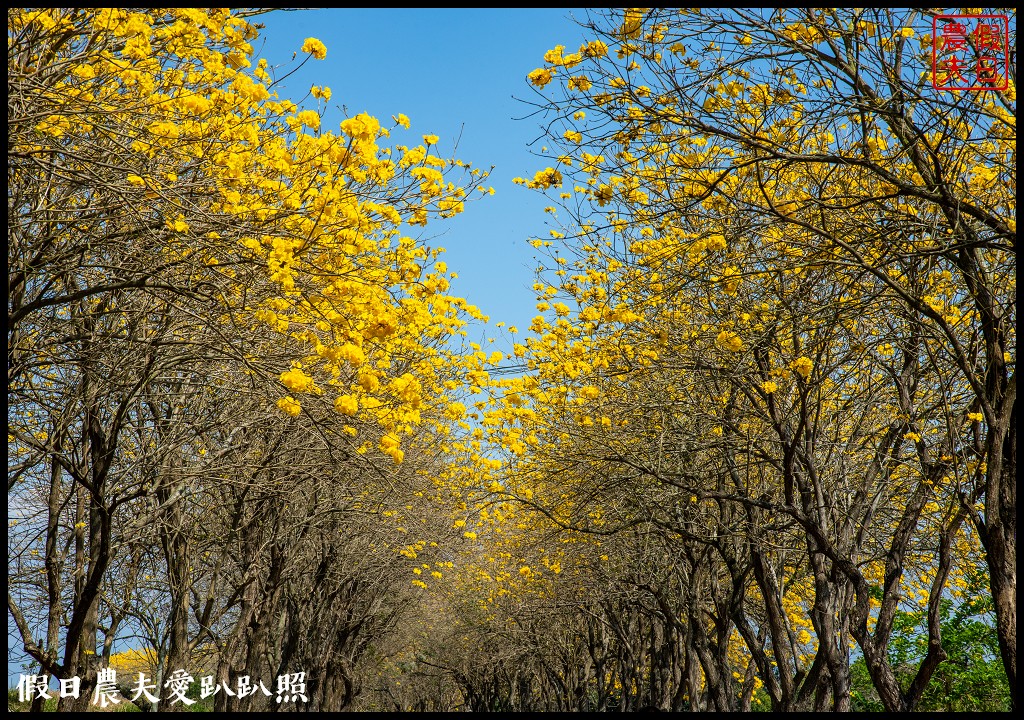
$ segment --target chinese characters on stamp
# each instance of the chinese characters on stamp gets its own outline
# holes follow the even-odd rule
[[[1010,56],[1008,19],[1007,15],[985,14],[963,14],[959,15],[938,15],[933,18],[933,39],[932,78],[933,86],[939,90],[1006,90],[1008,86]]]

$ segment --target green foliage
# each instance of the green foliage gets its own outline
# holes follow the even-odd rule
[[[984,568],[980,568],[969,576],[963,600],[942,599],[940,607],[942,644],[949,657],[938,667],[922,697],[918,711],[972,712],[1010,711],[1010,690],[999,652],[993,605]],[[895,669],[902,688],[906,691],[913,679],[913,673],[927,652],[926,610],[912,612],[900,612],[895,619],[893,637],[890,647],[890,661]],[[851,667],[852,709],[856,711],[883,711],[883,706],[874,689],[864,661],[861,657]]]

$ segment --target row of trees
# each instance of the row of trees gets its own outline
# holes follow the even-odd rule
[[[576,537],[606,539],[598,552],[561,562],[528,606],[551,612],[552,596],[572,607],[576,660],[496,663],[475,689],[498,686],[492,702],[592,707],[652,705],[664,709],[750,709],[755,699],[775,710],[850,709],[877,703],[891,712],[936,707],[934,679],[944,675],[954,646],[948,619],[968,608],[993,610],[1005,693],[1016,688],[1015,441],[1015,133],[1013,84],[1007,92],[941,92],[931,84],[931,13],[874,10],[708,11],[629,9],[595,15],[578,52],[556,46],[532,74],[552,165],[520,183],[551,194],[552,236],[533,243],[547,258],[540,271],[534,337],[519,351],[531,372],[499,384],[483,424],[506,457],[495,500],[513,501],[528,518],[512,547],[535,548],[538,532],[556,533],[535,562]],[[511,550],[509,563],[532,579],[530,549]],[[504,617],[529,628],[537,618],[509,608]],[[494,678],[510,666],[527,687]],[[909,628],[922,642],[907,653]],[[990,655],[978,677],[993,678]]]
[[[518,182],[550,194],[551,238],[538,238],[537,317],[511,371],[490,379],[488,356],[457,341],[476,309],[451,295],[438,253],[403,232],[457,212],[487,175],[436,153],[434,135],[412,146],[380,147],[390,131],[365,114],[344,120],[336,134],[320,128],[330,89],[314,86],[315,111],[276,96],[275,69],[253,57],[251,11],[9,10],[9,611],[23,649],[46,675],[83,678],[80,699],[62,699],[61,710],[88,705],[100,669],[141,655],[158,687],[174,669],[212,675],[224,686],[305,671],[308,709],[639,710],[1001,709],[1015,704],[1015,91],[937,92],[931,84],[930,13],[886,10],[698,11],[659,9],[594,12],[578,52],[558,45],[530,75],[550,166]],[[260,693],[242,700],[220,692],[217,710],[281,707]],[[311,37],[302,52],[321,59],[327,48]]]
[[[253,57],[251,12],[12,9],[9,13],[8,148],[9,611],[22,648],[42,675],[81,678],[80,697],[61,699],[61,710],[89,704],[98,673],[123,648],[147,648],[154,659],[148,673],[159,689],[171,671],[204,669],[231,688],[242,674],[272,685],[280,674],[306,671],[310,709],[336,709],[348,705],[360,690],[357,666],[371,641],[387,635],[414,590],[395,558],[403,544],[381,514],[427,487],[434,460],[416,450],[460,413],[450,406],[478,359],[465,360],[452,339],[476,310],[446,293],[448,280],[434,250],[402,232],[457,212],[486,174],[436,154],[433,136],[391,150],[377,146],[390,132],[366,115],[346,119],[335,133],[319,127],[330,89],[313,87],[318,109],[305,109],[275,94],[274,69]],[[274,700],[219,695],[218,706],[230,709]],[[302,52],[321,59],[326,48],[310,37]]]

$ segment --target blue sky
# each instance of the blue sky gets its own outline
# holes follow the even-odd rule
[[[453,155],[484,169],[495,166],[488,184],[497,192],[468,204],[460,217],[429,224],[423,232],[432,247],[444,246],[449,269],[459,273],[451,292],[467,299],[492,318],[488,336],[497,338],[495,347],[507,351],[510,337],[492,328],[499,320],[518,327],[521,340],[536,313],[532,271],[534,251],[527,240],[547,233],[544,196],[511,183],[513,177],[530,176],[550,163],[531,155],[530,144],[541,135],[540,119],[527,117],[534,109],[522,100],[537,97],[525,75],[543,63],[543,53],[559,43],[575,50],[585,35],[570,15],[586,20],[585,10],[549,9],[343,9],[276,12],[253,19],[266,26],[253,48],[272,65],[284,65],[276,77],[299,64],[305,54],[292,61],[306,37],[317,37],[329,49],[324,61],[309,60],[277,88],[279,95],[299,102],[313,84],[330,86],[333,95],[322,127],[336,130],[345,108],[350,116],[366,111],[390,127],[392,114],[405,113],[411,120],[411,131],[395,131],[392,142],[416,144],[424,133],[440,136],[440,155]],[[470,331],[470,339],[480,340],[485,330]]]

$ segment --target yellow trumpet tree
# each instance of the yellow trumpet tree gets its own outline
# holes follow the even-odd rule
[[[743,695],[711,680],[730,677],[728,644],[734,627],[774,709],[850,706],[850,646],[859,646],[881,701],[891,710],[914,709],[943,658],[939,608],[985,554],[1009,687],[1015,687],[1015,156],[1014,85],[1004,92],[936,93],[929,78],[932,39],[914,28],[932,23],[928,11],[712,11],[629,9],[595,14],[578,52],[556,46],[529,77],[545,120],[548,166],[520,183],[551,194],[552,238],[533,241],[548,259],[537,285],[539,312],[530,341],[517,349],[532,373],[496,386],[497,405],[484,423],[510,455],[508,488],[526,488],[547,518],[561,527],[592,532],[652,525],[712,551],[700,566],[718,565],[716,608],[689,607],[688,613],[710,613],[724,634],[697,638],[694,657],[708,682],[692,706],[734,709]],[[907,684],[889,662],[889,646],[897,613],[919,602],[927,611],[928,648]],[[600,507],[605,528],[594,525],[593,509]]]
[[[22,530],[12,548],[9,606],[26,652],[50,675],[83,678],[81,705],[88,702],[99,662],[97,634],[113,599],[103,594],[111,563],[149,518],[161,542],[170,578],[170,663],[185,661],[199,638],[187,637],[193,589],[185,507],[210,457],[250,457],[238,445],[258,419],[227,414],[237,398],[249,413],[262,399],[268,418],[280,424],[316,405],[310,419],[326,441],[390,466],[404,462],[407,438],[424,422],[448,426],[466,372],[479,369],[451,341],[476,309],[448,293],[448,272],[439,254],[413,236],[426,223],[458,214],[487,173],[438,153],[436,136],[426,135],[388,145],[391,132],[406,133],[410,120],[397,114],[387,128],[365,113],[344,119],[334,131],[321,126],[330,88],[313,87],[311,108],[278,96],[273,68],[252,53],[259,30],[248,12],[190,9],[13,9],[8,14],[8,215],[9,499]],[[312,37],[300,48],[310,59],[322,59],[329,49]],[[230,482],[276,482],[239,468]],[[197,405],[189,400],[208,391],[227,401]],[[182,408],[201,408],[202,422]]]

